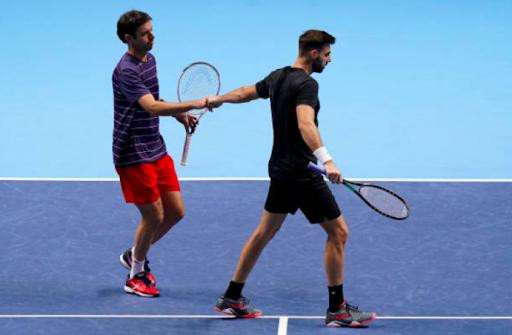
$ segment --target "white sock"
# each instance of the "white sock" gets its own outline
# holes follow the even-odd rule
[[[132,264],[130,272],[130,278],[134,278],[135,275],[144,271],[144,267],[145,261],[139,261],[134,258],[132,253]]]

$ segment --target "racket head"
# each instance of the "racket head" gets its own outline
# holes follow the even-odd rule
[[[408,218],[410,213],[409,207],[405,200],[397,194],[390,190],[377,185],[354,182],[344,179],[343,184],[353,191],[371,208],[380,214],[392,219],[399,220],[404,220]],[[326,172],[324,168],[309,161],[307,168],[321,174],[326,175]]]
[[[357,193],[366,204],[380,214],[396,220],[404,220],[408,218],[410,214],[409,206],[403,198],[394,192],[388,189],[378,185],[353,182],[345,179],[342,183]]]
[[[218,95],[220,88],[220,75],[217,69],[209,63],[200,61],[201,62],[195,62],[189,65],[183,70],[178,79],[177,92],[178,101],[182,102],[183,101],[195,100],[200,99],[206,96],[213,96]],[[190,115],[194,115],[200,118],[208,109],[207,108],[199,110],[192,110],[188,112]]]
[[[201,62],[195,62],[187,66],[182,72],[178,78],[177,89],[177,96],[179,102],[200,99],[206,96],[218,95],[220,88],[220,75],[217,69],[209,63],[199,61]],[[186,136],[182,154],[181,165],[186,167],[187,163],[192,133],[193,134],[196,128],[196,127],[186,129]],[[195,116],[199,122],[199,119],[208,111],[208,108],[187,111],[187,115]]]

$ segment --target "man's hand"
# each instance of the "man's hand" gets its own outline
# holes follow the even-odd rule
[[[332,160],[328,161],[324,164],[324,165],[326,172],[326,177],[333,183],[341,183],[343,180],[341,173],[336,166]]]
[[[190,115],[187,113],[181,113],[176,116],[177,120],[184,125],[185,128],[188,133],[194,133],[195,129],[198,124],[198,120],[196,116]]]
[[[210,96],[206,98],[207,100],[207,106],[211,111],[213,108],[217,108],[221,106],[222,104],[222,102],[219,96]]]
[[[196,100],[192,102],[192,109],[200,109],[207,108],[208,106],[208,102],[207,97],[203,97],[203,98]]]

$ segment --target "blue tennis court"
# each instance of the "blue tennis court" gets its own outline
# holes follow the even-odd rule
[[[3,2],[0,96],[0,251],[0,334],[259,334],[353,334],[392,335],[401,334],[512,335],[512,57],[512,1],[377,1],[373,0],[312,2],[302,0],[214,1],[102,1],[23,0]],[[311,226],[300,212],[290,217],[264,251],[242,291],[265,316],[252,320],[227,319],[214,311],[215,300],[225,291],[245,242],[259,221],[269,184],[267,166],[273,143],[272,119],[269,101],[258,100],[243,105],[226,103],[204,117],[193,139],[187,167],[179,166],[185,135],[182,124],[170,117],[160,117],[159,129],[181,180],[186,217],[150,251],[151,269],[158,280],[160,298],[140,298],[123,292],[127,272],[119,263],[119,254],[131,245],[140,215],[134,206],[125,204],[112,159],[114,117],[112,73],[127,48],[116,33],[120,15],[135,8],[151,15],[155,40],[151,52],[157,61],[159,98],[172,102],[177,101],[178,76],[186,66],[199,60],[214,65],[220,75],[221,95],[244,85],[254,85],[274,70],[292,64],[297,56],[299,36],[309,29],[325,30],[336,37],[327,69],[312,76],[318,82],[321,105],[318,122],[322,140],[345,177],[374,181],[403,195],[412,209],[407,221],[394,221],[378,215],[344,187],[331,186],[351,231],[345,257],[344,293],[347,301],[379,316],[367,329],[331,329],[323,326],[328,300],[323,258],[326,235],[320,227]]]
[[[149,252],[152,268],[158,279],[162,295],[158,298],[139,298],[122,292],[126,271],[119,265],[118,256],[131,243],[138,216],[135,207],[124,205],[118,181],[23,181],[5,180],[0,182],[0,204],[2,208],[0,244],[5,256],[1,275],[0,334],[122,334],[143,332],[148,334],[330,334],[349,331],[354,334],[512,334],[512,254],[509,247],[512,239],[511,213],[512,182],[379,182],[403,195],[411,205],[412,216],[404,222],[391,221],[374,213],[355,196],[341,187],[332,187],[351,230],[346,253],[345,291],[348,301],[377,312],[379,317],[368,329],[330,329],[323,326],[327,297],[322,261],[325,233],[318,227],[310,226],[302,215],[289,216],[282,229],[264,252],[247,283],[245,293],[264,314],[264,318],[252,320],[223,319],[213,309],[217,297],[225,290],[243,244],[259,219],[268,186],[266,180],[206,180],[181,182],[187,209],[186,218]]]

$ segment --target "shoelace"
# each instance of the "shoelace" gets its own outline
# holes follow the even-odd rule
[[[143,281],[147,286],[151,285],[151,281],[148,279],[147,274],[146,272],[142,272],[144,273],[137,274],[136,277],[137,278]]]
[[[348,303],[345,304],[347,305],[345,305],[348,311],[349,310],[359,311],[359,310],[358,306],[352,305]]]
[[[241,294],[240,301],[241,302],[245,305],[249,305],[250,301],[249,299],[242,295]]]

